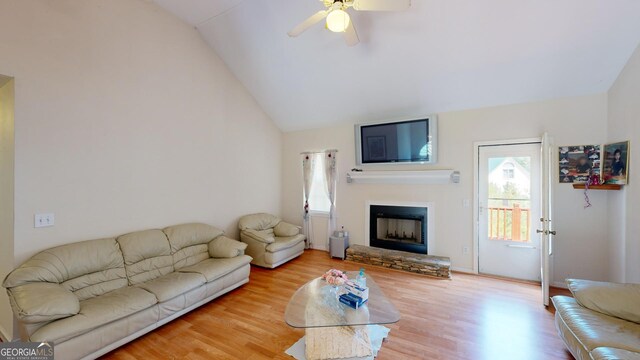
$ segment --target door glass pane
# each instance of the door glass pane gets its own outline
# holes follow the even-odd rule
[[[488,227],[488,239],[493,240],[500,240],[524,242],[530,242],[531,210],[531,157],[489,157],[488,162],[488,201],[487,205]]]

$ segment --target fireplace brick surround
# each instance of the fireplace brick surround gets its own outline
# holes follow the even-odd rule
[[[395,250],[391,250],[365,246],[359,245],[352,245],[347,250],[346,260],[350,261],[400,270],[431,276],[444,279],[451,279],[450,269],[451,263],[449,258],[445,257],[413,253]]]

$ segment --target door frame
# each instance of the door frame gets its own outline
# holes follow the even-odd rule
[[[522,144],[541,143],[543,139],[540,137],[536,137],[532,138],[525,138],[505,140],[481,141],[474,142],[474,146],[473,163],[474,167],[473,174],[473,252],[473,270],[474,274],[479,274],[479,203],[479,164],[480,158],[479,151],[481,146],[489,146],[512,145]]]

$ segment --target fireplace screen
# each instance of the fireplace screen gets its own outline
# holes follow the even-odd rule
[[[377,238],[381,240],[396,241],[411,243],[419,243],[423,242],[422,233],[422,220],[388,218],[378,217],[377,220]]]
[[[371,205],[370,210],[369,233],[371,246],[389,249],[413,252],[416,253],[427,254],[427,213],[428,209],[424,207]]]

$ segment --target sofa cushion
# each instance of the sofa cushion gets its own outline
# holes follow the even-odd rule
[[[203,275],[206,279],[207,283],[213,281],[251,262],[252,258],[246,255],[242,255],[231,258],[224,258],[208,259],[194,265],[180,269],[179,272],[192,273],[197,273]]]
[[[282,237],[286,237],[298,235],[300,231],[298,227],[294,225],[281,221],[273,228],[275,236]]]
[[[35,255],[9,274],[5,280],[3,286],[9,288],[32,282],[41,282],[58,283],[73,293],[81,300],[100,295],[127,285],[126,275],[123,260],[123,256],[114,238],[107,238],[73,243],[52,248],[41,252]]]
[[[125,317],[152,306],[157,303],[156,297],[152,294],[143,289],[135,287],[126,287],[102,295],[85,300],[80,303],[80,309],[79,313],[73,316],[54,321],[42,327],[33,333],[30,338],[31,341],[52,341],[56,344],[82,334],[111,322]]]
[[[248,244],[223,236],[221,236],[211,241],[208,245],[209,255],[213,258],[230,258],[235,257],[240,255],[244,255],[244,251]]]
[[[275,242],[275,238],[272,229],[264,230],[258,230],[246,229],[241,231],[240,237],[242,241],[256,241],[267,244]]]
[[[238,225],[240,230],[245,230],[250,229],[259,231],[274,228],[281,220],[281,219],[273,215],[265,213],[258,213],[244,216],[240,219]]]
[[[168,227],[163,230],[167,236],[170,244],[174,263],[174,268],[179,269],[183,267],[192,265],[209,258],[208,247],[208,243],[212,240],[224,234],[224,231],[207,224],[197,223],[189,223]]]
[[[161,230],[147,230],[130,233],[119,237],[117,239],[123,254],[126,272],[129,280],[129,284],[133,285],[145,282],[167,274],[174,271],[170,246],[166,236]]]
[[[615,283],[573,279],[567,279],[566,282],[575,299],[581,305],[592,310],[608,315],[635,322],[640,324],[640,284],[619,284]]]
[[[640,360],[640,353],[626,350],[608,347],[598,347],[591,352],[590,355],[593,360],[618,360],[622,359],[627,360]]]
[[[137,285],[137,286],[150,292],[157,298],[158,302],[164,302],[198,287],[205,283],[205,278],[201,274],[174,272],[143,283]]]
[[[280,251],[274,252],[266,251],[264,254],[264,265],[259,264],[259,265],[273,268],[282,264],[300,255],[304,252],[305,245],[304,242],[299,242],[294,246],[283,249],[278,250]]]
[[[305,236],[301,234],[293,236],[285,237],[276,237],[274,242],[266,246],[266,250],[273,253],[287,249],[295,246],[305,240]]]
[[[640,342],[638,336],[640,333],[640,325],[635,323],[606,315],[596,311],[591,310],[582,306],[573,298],[565,296],[553,296],[553,303],[556,309],[556,316],[559,316],[566,329],[558,329],[563,331],[563,337],[572,337],[567,340],[573,343],[582,346],[587,353],[599,347],[611,347],[636,352],[640,352]]]
[[[77,297],[71,292],[60,285],[53,283],[41,282],[39,283],[30,283],[14,287],[8,290],[9,299],[15,314],[23,323],[38,323],[50,321],[74,315],[78,313],[80,309],[80,305]]]

